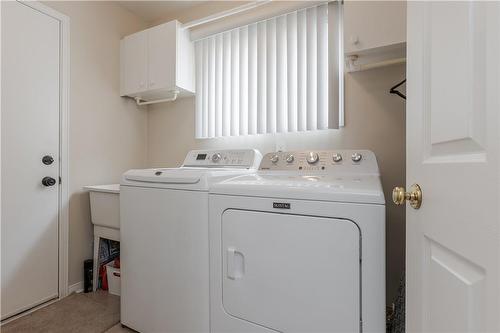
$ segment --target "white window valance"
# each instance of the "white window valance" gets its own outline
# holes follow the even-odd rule
[[[323,4],[318,6],[300,10],[210,36],[195,42],[196,68],[196,138],[202,138],[283,132],[290,132],[332,128],[332,124],[339,124],[338,119],[332,120],[332,102],[338,110],[338,94],[329,94],[332,77],[329,54],[332,49],[332,40],[329,36],[329,4]],[[335,69],[333,75],[339,75]]]

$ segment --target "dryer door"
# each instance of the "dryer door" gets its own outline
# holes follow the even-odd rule
[[[282,332],[358,332],[360,325],[360,233],[356,224],[348,220],[318,217],[238,210],[227,210],[223,215],[222,221],[223,291],[223,305],[227,313],[240,319]]]

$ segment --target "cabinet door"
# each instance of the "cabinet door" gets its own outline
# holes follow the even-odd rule
[[[120,52],[121,58],[121,95],[135,95],[146,90],[147,86],[148,65],[147,62],[147,44],[148,36],[147,31],[142,31],[123,38],[121,42],[121,48]]]
[[[148,86],[149,90],[166,89],[168,90],[175,89],[176,75],[175,69],[177,44],[176,43],[176,21],[173,21],[154,27],[148,30],[149,34],[148,51],[149,73],[149,79]]]
[[[344,1],[344,43],[345,53],[350,53],[362,50],[404,42],[406,41],[406,1]]]

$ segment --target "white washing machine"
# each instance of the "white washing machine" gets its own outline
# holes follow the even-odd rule
[[[229,179],[213,185],[210,190],[210,302],[211,332],[254,332],[385,332],[385,204],[376,157],[371,151],[340,150],[315,152],[281,152],[268,154],[263,158],[258,172]]]
[[[256,171],[262,155],[256,150],[227,150],[225,151],[189,151],[181,168],[134,170],[130,170],[123,175],[120,194],[121,242],[121,320],[122,324],[140,332],[209,332],[209,289],[208,204],[208,189],[211,184],[229,177]]]

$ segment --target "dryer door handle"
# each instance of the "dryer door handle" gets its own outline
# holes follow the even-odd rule
[[[243,277],[245,269],[244,268],[244,256],[242,252],[238,251],[234,247],[229,247],[226,252],[227,254],[226,261],[227,259],[227,278],[234,280],[239,279]]]

